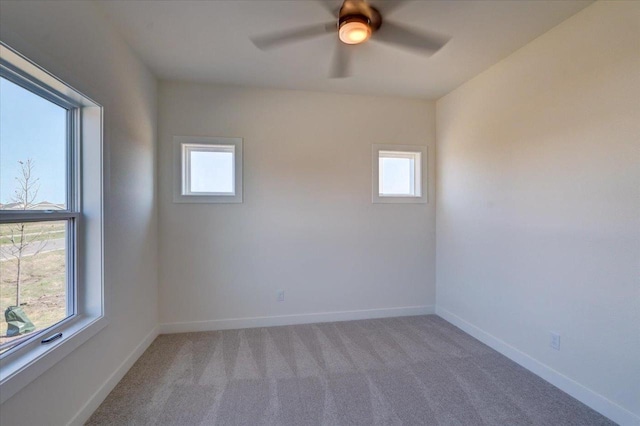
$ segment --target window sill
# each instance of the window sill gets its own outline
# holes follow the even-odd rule
[[[375,194],[372,198],[372,203],[375,204],[427,204],[426,196],[375,196]]]
[[[103,316],[99,317],[90,317],[84,316],[75,319],[55,330],[63,334],[63,338],[46,345],[40,345],[21,356],[5,361],[0,361],[0,404],[6,401],[50,368],[60,361],[101,330],[108,324],[108,320]]]

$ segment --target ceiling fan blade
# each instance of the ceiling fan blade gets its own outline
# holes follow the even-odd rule
[[[382,13],[383,16],[386,16],[392,13],[397,9],[413,1],[411,0],[376,0],[373,5],[378,11]]]
[[[265,35],[252,37],[250,39],[259,49],[264,50],[279,47],[282,45],[299,41],[337,31],[337,26],[335,22],[332,22],[324,24],[317,24],[280,31]]]
[[[440,49],[449,41],[449,37],[423,31],[419,31],[388,21],[384,21],[380,29],[374,35],[371,39],[375,41],[391,44],[404,48],[413,50],[426,55],[431,55]]]
[[[338,2],[334,0],[317,0],[317,2],[321,4],[323,8],[327,10],[332,16],[337,17],[337,14],[340,9],[341,2]]]
[[[331,66],[330,74],[330,78],[344,78],[350,75],[350,46],[342,42],[338,39],[336,48]]]

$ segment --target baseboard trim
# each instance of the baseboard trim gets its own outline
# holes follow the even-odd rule
[[[593,409],[617,423],[621,425],[640,425],[640,417],[603,396],[573,380],[496,337],[442,307],[436,307],[436,314],[507,357]]]
[[[155,339],[158,335],[158,327],[154,327],[143,339],[89,399],[85,404],[71,420],[68,424],[70,426],[83,425],[90,417],[93,413],[106,398],[133,365]]]
[[[208,331],[262,327],[343,321],[378,318],[419,315],[435,314],[435,305],[426,305],[424,306],[416,306],[347,311],[301,314],[259,317],[236,318],[205,321],[179,322],[160,324],[159,328],[160,334],[170,334],[174,333]]]

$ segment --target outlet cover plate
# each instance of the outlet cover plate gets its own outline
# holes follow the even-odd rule
[[[551,348],[559,351],[560,349],[560,333],[556,332],[550,332],[550,346]]]

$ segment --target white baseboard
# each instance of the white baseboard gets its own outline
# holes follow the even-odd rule
[[[164,323],[159,326],[160,334],[166,334],[188,332],[209,331],[287,325],[343,321],[391,317],[435,314],[435,305],[426,305],[424,306],[414,306],[376,309],[332,312],[260,317],[237,318],[203,321]]]
[[[71,420],[68,424],[70,426],[83,425],[100,405],[138,359],[155,339],[158,335],[158,327],[154,327],[116,369],[92,396],[88,400],[75,416]]]
[[[543,363],[539,361],[465,320],[453,313],[441,307],[436,307],[436,314],[464,331],[512,360],[593,409],[617,423],[625,426],[640,425],[640,417],[603,396],[567,377]]]

